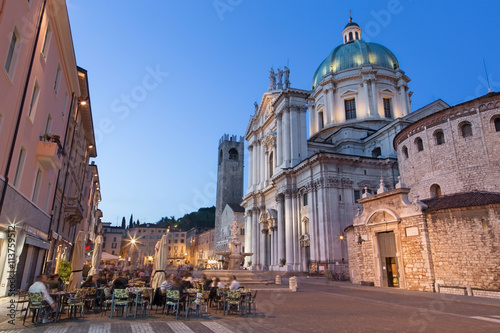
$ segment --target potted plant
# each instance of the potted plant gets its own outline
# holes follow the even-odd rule
[[[280,259],[280,267],[281,267],[285,266],[286,262],[286,259],[282,258],[284,259]]]
[[[252,262],[250,259],[247,263],[248,267],[251,267],[252,266]]]

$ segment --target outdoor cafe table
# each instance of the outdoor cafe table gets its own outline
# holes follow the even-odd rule
[[[142,294],[144,290],[145,289],[142,289],[128,288],[129,294],[131,294],[135,295],[135,304],[134,315],[134,319],[136,319],[138,304],[139,298]],[[147,288],[150,289],[152,288]]]
[[[50,297],[54,299],[54,300],[57,304],[56,309],[55,319],[54,322],[58,322],[57,321],[61,312],[61,310],[63,306],[63,296],[66,297],[70,296],[69,295],[69,293],[63,291],[59,291],[61,292],[49,293]]]

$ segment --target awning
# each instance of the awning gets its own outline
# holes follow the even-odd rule
[[[47,250],[50,248],[50,244],[46,241],[34,237],[28,234],[26,234],[26,237],[25,242],[36,247],[42,248]]]

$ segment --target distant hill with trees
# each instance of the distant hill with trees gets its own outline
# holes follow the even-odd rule
[[[176,219],[175,216],[167,217],[162,217],[156,224],[163,227],[169,227],[172,229],[179,229],[183,231],[188,231],[194,227],[209,228],[215,228],[215,206],[211,207],[201,208],[196,212],[189,213],[180,218]],[[128,228],[132,228],[141,224],[139,220],[134,221],[133,214],[131,214],[128,225]],[[122,228],[125,228],[126,220],[124,216],[122,219]]]
[[[169,217],[164,217],[156,223],[161,226],[174,228],[184,230],[182,231],[187,231],[194,227],[198,227],[215,228],[215,206],[211,206],[213,207],[201,208],[196,212],[186,214],[182,217],[177,219],[173,216]]]

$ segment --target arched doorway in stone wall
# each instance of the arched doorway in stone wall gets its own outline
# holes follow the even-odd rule
[[[401,278],[403,266],[401,262],[401,255],[398,224],[400,220],[394,212],[385,210],[378,210],[369,217],[367,225],[370,227],[374,241],[374,250],[378,261],[374,265],[379,268],[377,276],[379,281],[379,286],[392,287],[401,287]]]

